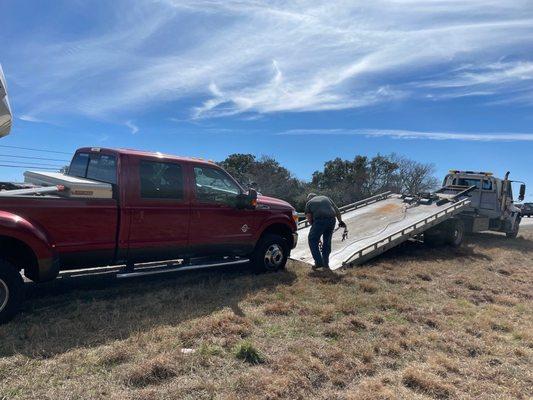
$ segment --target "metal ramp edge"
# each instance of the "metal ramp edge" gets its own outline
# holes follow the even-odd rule
[[[440,223],[458,213],[470,204],[469,199],[463,199],[439,211],[391,234],[390,235],[355,252],[342,263],[342,267],[359,264],[373,258],[411,238]]]

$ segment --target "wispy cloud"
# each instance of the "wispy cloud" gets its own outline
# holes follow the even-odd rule
[[[415,139],[430,140],[449,140],[472,141],[495,142],[509,142],[524,141],[529,142],[533,141],[533,133],[514,133],[510,132],[490,133],[469,133],[447,132],[427,132],[404,130],[388,130],[366,129],[356,129],[352,130],[346,129],[295,129],[276,133],[279,135],[355,135],[369,137],[390,137],[396,139],[400,139],[411,140]]]
[[[129,120],[124,123],[124,125],[128,128],[129,128],[132,134],[134,135],[139,132],[139,127],[132,122],[134,121]]]
[[[19,115],[18,118],[19,119],[26,122],[30,122],[39,123],[44,122],[43,120],[35,117],[31,115],[23,114],[21,115]]]
[[[27,114],[57,112],[79,113],[98,118],[107,118],[119,114],[125,119],[133,111],[163,102],[181,102],[187,106],[180,117],[204,118],[236,115],[242,113],[266,113],[335,110],[364,107],[411,98],[440,100],[453,97],[484,96],[489,101],[519,101],[524,103],[533,98],[533,90],[522,87],[531,81],[533,58],[533,10],[530,0],[499,1],[495,0],[394,0],[322,2],[317,0],[286,2],[231,0],[220,2],[209,0],[145,0],[134,5],[125,0],[113,2],[112,24],[101,30],[92,30],[90,35],[60,42],[13,43],[10,53],[20,66],[15,73],[17,82],[29,89],[20,100]],[[45,95],[54,110],[43,108],[40,102]]]

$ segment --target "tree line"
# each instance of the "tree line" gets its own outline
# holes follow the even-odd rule
[[[231,174],[246,188],[254,185],[261,194],[280,198],[289,202],[299,211],[304,211],[307,193],[312,192],[329,196],[340,206],[347,204],[387,191],[399,193],[417,193],[435,189],[439,183],[435,175],[435,165],[428,163],[421,163],[393,153],[388,155],[378,155],[371,157],[356,155],[353,160],[345,160],[338,158],[326,162],[322,170],[313,172],[311,181],[307,182],[297,178],[291,172],[272,157],[264,156],[258,158],[251,154],[232,154],[218,164]]]

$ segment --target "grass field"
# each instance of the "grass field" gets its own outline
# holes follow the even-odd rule
[[[486,399],[525,399],[533,397],[533,227],[528,227],[514,241],[493,233],[471,236],[461,249],[429,249],[418,243],[409,243],[363,266],[335,274],[311,273],[302,265],[291,262],[285,272],[255,276],[243,269],[184,274],[124,281],[103,277],[65,279],[41,286],[28,286],[28,300],[22,314],[9,324],[0,327],[0,399],[211,399],[309,398],[330,399],[448,399],[459,398]]]

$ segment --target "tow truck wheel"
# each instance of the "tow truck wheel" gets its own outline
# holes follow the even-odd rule
[[[506,233],[506,237],[509,238],[513,239],[517,237],[519,232],[520,218],[517,218],[515,225],[513,229],[514,230],[508,231]]]
[[[448,223],[446,229],[446,238],[445,240],[447,244],[453,247],[459,247],[462,243],[465,233],[465,227],[463,221],[459,219],[451,219]]]
[[[24,282],[18,270],[10,263],[4,260],[0,260],[0,324],[7,322],[13,318],[19,310],[21,304],[22,304],[24,296]]]
[[[267,272],[276,271],[284,268],[286,264],[289,253],[289,248],[285,239],[279,235],[273,234],[268,234],[261,238],[251,258],[253,268],[258,272]]]

